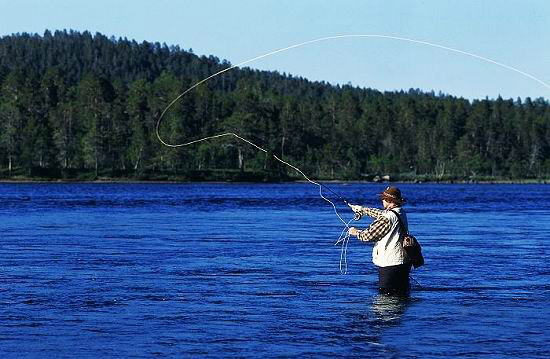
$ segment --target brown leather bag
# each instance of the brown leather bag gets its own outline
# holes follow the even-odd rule
[[[421,246],[416,237],[412,235],[408,232],[408,228],[405,227],[399,215],[395,210],[390,210],[397,216],[403,237],[402,243],[403,247],[415,269],[425,264],[424,258],[422,254],[422,250]]]

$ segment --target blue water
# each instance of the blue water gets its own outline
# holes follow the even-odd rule
[[[370,245],[352,241],[348,248],[348,274],[339,274],[340,247],[334,245],[343,227],[330,206],[318,196],[318,188],[310,184],[0,184],[0,358],[64,358],[155,357],[210,358],[366,358],[548,358],[550,354],[550,185],[472,185],[404,184],[399,186],[407,199],[410,228],[423,245],[427,264],[414,272],[410,299],[378,295],[376,269],[370,261]],[[379,207],[376,195],[386,186],[377,184],[331,184],[327,185],[351,202]],[[338,198],[334,199],[346,220],[353,216]],[[363,219],[358,226],[369,224]]]

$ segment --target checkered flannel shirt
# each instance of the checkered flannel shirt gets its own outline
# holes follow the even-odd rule
[[[362,231],[359,231],[358,239],[362,241],[378,241],[384,237],[388,233],[391,228],[391,224],[389,220],[382,215],[384,211],[379,209],[373,208],[362,207],[359,213],[362,215],[366,215],[375,219],[375,221],[366,229]]]

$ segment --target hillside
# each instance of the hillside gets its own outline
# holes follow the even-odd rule
[[[349,86],[336,86],[279,73],[244,68],[228,71],[183,97],[167,114],[160,131],[168,142],[177,143],[229,131],[237,133],[300,168],[312,178],[331,180],[369,180],[385,174],[401,180],[550,179],[550,106],[544,99],[483,99],[471,101],[447,95],[418,91],[385,92]],[[295,172],[248,145],[231,139],[215,140],[173,150],[161,145],[155,135],[156,120],[168,103],[193,84],[231,65],[213,56],[199,56],[177,47],[70,31],[47,32],[43,35],[17,34],[0,38],[0,177],[4,179],[54,179],[235,180],[286,180],[300,178]]]

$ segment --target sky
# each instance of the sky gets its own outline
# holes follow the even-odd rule
[[[340,35],[378,35],[422,41],[470,53],[504,65],[508,68],[461,53],[415,42],[379,37],[342,38],[312,43],[248,63],[249,67],[280,72],[319,81],[390,91],[417,89],[472,99],[495,98],[550,98],[550,0],[427,0],[423,1],[313,0],[98,0],[91,1],[73,0],[0,0],[1,9],[0,36],[23,32],[43,34],[45,30],[69,30],[98,32],[108,36],[177,45],[198,55],[212,55],[236,64],[267,53],[311,40]]]

